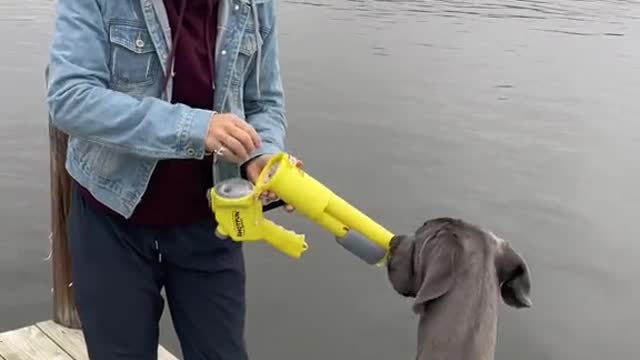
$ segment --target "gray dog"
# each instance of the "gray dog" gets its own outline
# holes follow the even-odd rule
[[[412,235],[399,235],[392,238],[387,266],[388,277],[394,290],[403,296],[415,298],[412,310],[419,315],[418,333],[417,360],[494,360],[497,328],[498,302],[501,296],[505,303],[515,308],[531,308],[529,270],[525,261],[507,242],[489,231],[457,219],[438,218],[427,221]]]

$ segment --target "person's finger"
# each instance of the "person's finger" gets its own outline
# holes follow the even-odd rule
[[[224,145],[227,150],[227,152],[230,151],[241,161],[247,160],[249,156],[242,144],[236,139],[232,136],[228,134],[224,134],[221,140],[222,144]]]
[[[260,196],[261,200],[265,203],[270,203],[275,201],[279,199],[278,198],[277,195],[271,192],[263,192],[265,193],[261,193]]]
[[[289,204],[285,205],[285,211],[290,212],[292,212],[296,209],[291,205],[287,205]]]
[[[224,144],[218,141],[215,141],[215,145],[212,148],[212,152],[216,152],[221,151],[218,157],[234,163],[240,163],[241,159],[236,156],[233,152],[234,151]]]
[[[241,143],[245,150],[247,154],[252,154],[255,150],[255,146],[251,137],[250,134],[245,131],[241,128],[236,126],[229,126],[228,133]]]
[[[299,159],[292,155],[290,155],[291,160],[295,165],[295,166],[299,168],[303,168],[304,166],[303,162]]]
[[[261,140],[258,134],[254,128],[249,124],[245,121],[242,120],[238,118],[236,118],[234,122],[233,122],[236,127],[238,127],[246,132],[251,138],[253,142],[255,147],[260,147],[261,145]]]

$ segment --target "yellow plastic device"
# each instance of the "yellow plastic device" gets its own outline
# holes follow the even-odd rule
[[[282,201],[295,207],[296,211],[321,226],[334,235],[339,244],[369,264],[379,264],[385,259],[393,234],[337,195],[302,169],[298,168],[288,154],[283,152],[272,157],[259,176],[255,186],[249,181],[239,178],[228,179],[217,184],[208,194],[211,206],[218,223],[217,234],[222,237],[228,237],[236,241],[253,241],[264,240],[280,251],[294,258],[299,258],[308,247],[305,241],[305,236],[286,229],[264,218],[260,194],[268,190],[276,194]]]

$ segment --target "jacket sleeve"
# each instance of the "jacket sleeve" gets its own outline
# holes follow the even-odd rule
[[[149,97],[140,100],[126,94],[110,90],[107,86],[110,76],[108,61],[110,54],[109,40],[98,0],[58,0],[54,34],[50,50],[49,81],[47,92],[47,102],[54,126],[71,136],[78,137],[142,156],[158,158],[202,158],[205,153],[205,140],[212,112],[193,108],[180,104],[173,104],[157,98]]]
[[[273,2],[268,0],[264,5],[269,5],[266,11],[268,18],[265,23],[271,23],[268,33],[262,38],[261,58],[259,62],[253,60],[254,67],[249,73],[244,89],[244,102],[246,119],[256,130],[262,141],[262,147],[257,149],[250,158],[254,158],[260,155],[277,153],[285,150],[285,138],[287,127],[287,121],[284,108],[284,93],[281,77],[279,57],[278,31]],[[260,66],[260,72],[256,71],[256,66]],[[259,92],[255,85],[259,83]],[[258,74],[260,78],[256,82]]]

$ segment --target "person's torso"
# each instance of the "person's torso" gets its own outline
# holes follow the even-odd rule
[[[169,79],[167,91],[163,93],[164,77],[168,69],[165,62],[169,55],[172,38],[168,14],[162,0],[119,0],[115,1],[102,1],[101,13],[108,38],[107,44],[111,77],[108,87],[136,98],[154,97],[172,101],[173,81]],[[263,35],[271,29],[274,9],[273,0],[219,0],[217,20],[218,30],[216,34],[214,56],[215,69],[213,98],[210,103],[216,112],[231,112],[244,119],[243,93],[245,86],[256,86],[256,84],[245,84],[251,64],[255,61],[257,47],[261,45]],[[80,182],[94,185],[91,191],[98,192],[100,197],[122,205],[117,210],[124,214],[131,213],[145,189],[158,161],[129,154],[94,143],[71,137],[67,157],[67,167]],[[240,175],[239,168],[233,164],[222,162],[215,166],[218,180]],[[252,5],[256,6],[258,25],[254,19]]]

